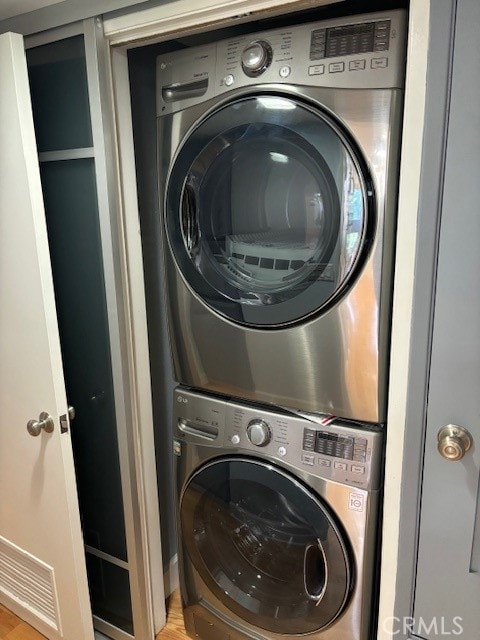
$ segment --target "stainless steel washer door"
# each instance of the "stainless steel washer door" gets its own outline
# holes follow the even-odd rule
[[[337,299],[362,262],[374,222],[372,190],[365,164],[344,130],[325,112],[290,97],[265,94],[235,100],[209,115],[189,134],[180,149],[169,174],[165,202],[165,220],[170,249],[183,277],[195,294],[209,306],[229,319],[250,326],[270,327],[290,324],[325,309]]]
[[[188,481],[181,496],[180,513],[182,542],[192,563],[211,592],[228,608],[248,623],[271,632],[289,635],[312,633],[328,626],[342,613],[353,586],[353,573],[348,542],[328,508],[314,492],[283,470],[258,460],[238,457],[229,457],[210,462],[198,470]]]

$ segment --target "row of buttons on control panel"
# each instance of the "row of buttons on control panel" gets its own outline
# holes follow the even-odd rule
[[[340,471],[348,471],[349,469],[353,473],[361,475],[365,473],[365,467],[360,465],[349,464],[345,462],[333,461],[333,468]],[[313,466],[315,463],[315,456],[310,454],[302,454],[302,462],[309,465]],[[318,465],[325,467],[332,467],[332,461],[321,458],[318,459]]]
[[[388,57],[382,57],[380,58],[373,58],[370,62],[370,69],[376,69],[387,68],[388,64]],[[358,60],[350,61],[348,64],[348,71],[360,71],[366,69],[366,59],[360,59]],[[328,64],[328,73],[340,73],[346,71],[346,66],[344,62],[336,62]],[[308,73],[310,76],[317,75],[321,75],[325,73],[325,64],[318,64],[308,66]],[[227,74],[220,83],[225,86],[230,87],[234,84],[235,78],[233,74]],[[280,68],[278,73],[281,78],[285,79],[291,74],[291,69],[289,65],[285,65]]]
[[[358,60],[350,61],[348,67],[348,71],[360,71],[366,69],[366,59],[360,59]],[[375,58],[371,59],[370,66],[371,69],[375,69],[386,68],[388,65],[388,57],[382,57],[380,58]],[[344,62],[337,62],[328,64],[328,73],[338,73],[346,71],[346,66]],[[325,65],[323,64],[309,66],[308,71],[309,75],[320,75],[325,73]]]

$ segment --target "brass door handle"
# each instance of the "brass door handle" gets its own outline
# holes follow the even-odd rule
[[[455,461],[461,460],[471,447],[473,443],[473,439],[468,430],[460,426],[452,424],[442,427],[438,433],[438,451],[446,460]]]
[[[54,428],[54,421],[52,417],[46,412],[42,412],[40,415],[38,420],[33,419],[28,421],[27,425],[27,429],[29,434],[34,437],[39,436],[43,429],[47,433],[53,432]]]

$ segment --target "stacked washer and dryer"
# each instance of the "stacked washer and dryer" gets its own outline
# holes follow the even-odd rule
[[[174,448],[177,480],[180,580],[187,633],[201,640],[269,640],[301,635],[316,640],[368,640],[372,625],[387,383],[396,202],[403,91],[406,15],[398,10],[315,22],[245,35],[163,55],[157,59],[157,99],[160,187],[170,340],[177,386],[174,401]]]

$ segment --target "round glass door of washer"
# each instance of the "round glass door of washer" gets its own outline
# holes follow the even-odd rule
[[[242,98],[219,108],[199,123],[189,134],[180,148],[169,173],[165,201],[165,219],[168,241],[176,263],[189,287],[204,303],[232,321],[253,326],[284,326],[325,310],[345,291],[361,265],[369,233],[373,229],[372,189],[364,163],[349,137],[332,118],[319,109],[292,98],[267,94]]]
[[[208,588],[225,606],[247,622],[270,632],[289,635],[313,633],[330,625],[344,610],[353,586],[353,566],[348,541],[329,508],[318,495],[290,474],[270,464],[248,458],[230,457],[208,463],[194,474],[187,483],[180,501],[181,538],[191,561]]]

